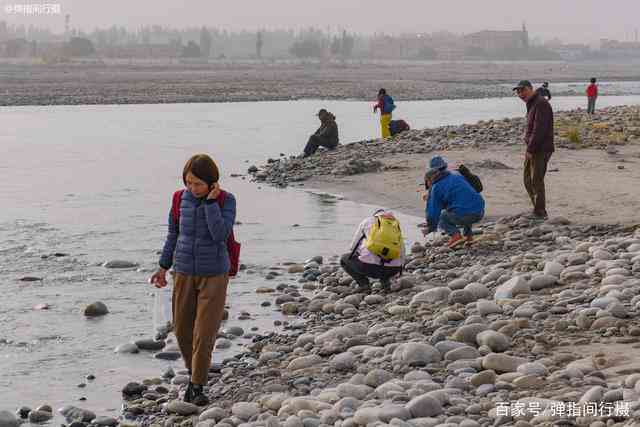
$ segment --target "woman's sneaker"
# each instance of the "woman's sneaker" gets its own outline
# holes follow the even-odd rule
[[[189,382],[183,398],[183,401],[188,403],[192,403],[193,399],[193,388],[194,384],[193,384],[190,382]]]
[[[209,400],[208,398],[204,393],[203,386],[194,384],[193,387],[193,398],[191,403],[192,403],[198,406],[205,406],[209,404]]]
[[[457,233],[452,236],[449,241],[448,244],[449,249],[455,249],[464,244],[465,242],[461,234]]]

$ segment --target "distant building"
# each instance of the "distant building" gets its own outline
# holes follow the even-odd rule
[[[584,44],[557,44],[559,45],[545,46],[550,50],[559,54],[562,59],[570,61],[573,60],[579,60],[588,58],[591,53],[591,50],[589,46]]]
[[[640,57],[640,42],[623,42],[615,40],[601,39],[600,44],[600,51],[610,57],[624,58],[633,57]]]
[[[521,49],[525,49],[529,47],[529,39],[528,32],[524,24],[521,31],[493,31],[487,30],[469,34],[464,36],[464,41],[467,48],[477,49],[489,53],[494,53]]]

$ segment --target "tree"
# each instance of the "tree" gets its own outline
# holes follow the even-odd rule
[[[95,50],[93,44],[89,39],[78,37],[72,37],[69,42],[65,44],[64,49],[66,56],[75,57],[86,57],[91,55],[95,53]]]
[[[418,53],[417,58],[423,60],[431,60],[436,59],[438,55],[436,50],[433,48],[429,46],[423,46]]]
[[[191,41],[189,41],[187,46],[182,49],[182,55],[180,55],[184,58],[197,58],[202,57],[202,53],[200,47],[195,42]]]
[[[258,59],[262,58],[262,51],[264,43],[263,38],[262,32],[259,31],[257,34],[256,41],[256,55]]]
[[[28,50],[28,41],[24,38],[19,38],[15,39],[11,39],[5,42],[5,52],[7,57],[18,57],[22,56],[26,54]]]
[[[200,32],[200,45],[201,55],[203,58],[207,58],[211,55],[212,39],[211,33],[207,29],[207,28],[203,26]]]
[[[307,38],[294,42],[290,49],[290,53],[294,56],[298,58],[321,58],[323,49],[320,41],[311,38]]]
[[[341,48],[341,55],[346,58],[351,58],[355,44],[355,38],[347,34],[346,30],[344,30],[342,35]]]

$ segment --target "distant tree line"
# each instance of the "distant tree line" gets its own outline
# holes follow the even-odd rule
[[[114,25],[107,28],[97,28],[90,32],[70,28],[69,33],[54,33],[46,29],[23,25],[11,26],[0,20],[0,55],[12,57],[21,56],[46,56],[46,49],[55,44],[63,46],[62,52],[66,56],[79,57],[94,56],[137,57],[169,56],[200,60],[232,58],[275,59],[297,58],[302,59],[396,59],[419,60],[450,59],[557,59],[557,54],[540,46],[532,46],[525,50],[510,52],[485,52],[481,50],[465,48],[463,36],[447,32],[424,34],[389,35],[385,34],[362,35],[343,30],[332,32],[313,28],[294,30],[229,31],[204,26],[179,29],[157,25],[144,26],[134,30]]]

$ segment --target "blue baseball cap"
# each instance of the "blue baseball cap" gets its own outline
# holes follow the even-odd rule
[[[447,169],[448,165],[446,161],[443,157],[439,156],[434,156],[430,161],[429,168],[433,170],[442,170]]]

